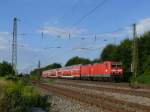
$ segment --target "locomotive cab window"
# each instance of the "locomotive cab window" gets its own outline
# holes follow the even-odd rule
[[[112,68],[117,68],[117,65],[113,64],[112,63]]]
[[[122,66],[122,64],[112,64],[112,68],[121,68]]]

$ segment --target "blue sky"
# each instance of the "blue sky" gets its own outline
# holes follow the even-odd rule
[[[78,24],[75,26],[72,25],[74,24],[95,7],[104,0],[0,0],[0,12],[1,16],[0,21],[0,61],[5,60],[11,62],[11,55],[12,31],[13,17],[15,16],[19,19],[18,24],[18,67],[19,71],[26,72],[37,66],[37,61],[41,59],[42,66],[55,62],[63,64],[70,58],[74,56],[79,56],[88,58],[93,59],[99,57],[100,53],[104,46],[110,43],[118,43],[126,37],[132,38],[131,31],[131,24],[137,23],[137,30],[139,35],[146,31],[150,30],[150,6],[149,8],[150,0],[108,0],[100,7]],[[123,29],[119,31],[114,33],[109,33],[116,30],[121,27]],[[90,50],[84,50],[80,48],[90,48]],[[97,40],[94,42],[94,38],[96,34]],[[58,49],[49,47],[62,47]],[[22,32],[26,35],[21,36]],[[69,33],[71,38],[69,40]],[[43,39],[42,36],[42,31],[43,33]]]

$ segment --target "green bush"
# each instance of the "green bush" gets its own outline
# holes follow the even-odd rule
[[[21,89],[19,84],[16,84],[11,81],[9,81],[3,80],[0,84],[2,88],[2,90],[0,96],[0,112],[26,112],[28,111],[28,107],[27,109],[25,102],[24,104],[23,98],[22,98],[20,93]]]
[[[51,105],[48,102],[48,97],[41,96],[41,95],[34,87],[26,85],[22,80],[17,80],[15,83],[14,81],[2,78],[0,80],[0,86],[1,90],[0,95],[0,112],[30,112],[33,106],[34,107],[39,107],[45,109],[46,109]]]
[[[47,102],[48,97],[46,96],[41,96],[39,92],[34,88],[31,86],[27,86],[23,88],[22,93],[22,97],[24,98],[25,102],[26,102],[31,105],[38,107],[46,108],[51,105]]]

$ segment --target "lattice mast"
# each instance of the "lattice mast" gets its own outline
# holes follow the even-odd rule
[[[18,18],[14,17],[13,24],[13,36],[12,49],[12,66],[15,73],[16,76],[18,72],[17,71],[17,19]]]

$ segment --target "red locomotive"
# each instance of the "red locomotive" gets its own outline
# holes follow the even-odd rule
[[[119,62],[105,61],[103,63],[99,63],[86,65],[77,65],[66,67],[55,69],[44,71],[43,70],[42,77],[48,78],[46,77],[53,78],[82,78],[80,79],[85,78],[90,78],[95,79],[102,78],[106,79],[119,78],[122,76],[123,72],[122,63]]]

